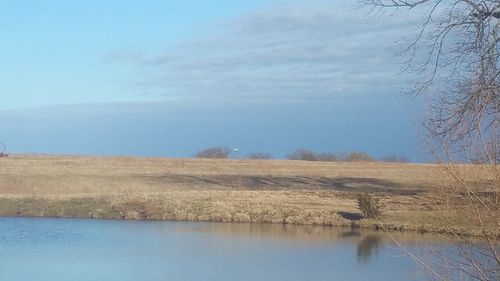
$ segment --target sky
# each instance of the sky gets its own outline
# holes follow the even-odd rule
[[[396,55],[404,38],[413,32],[412,15],[378,14],[358,7],[355,1],[297,0],[208,1],[192,0],[98,1],[0,0],[0,142],[5,143],[10,153],[28,153],[189,157],[201,149],[213,146],[238,147],[238,158],[254,152],[270,153],[277,159],[298,148],[306,148],[319,152],[364,151],[376,157],[392,154],[403,155],[414,161],[427,160],[420,130],[425,107],[422,100],[401,94],[412,84],[403,70],[403,58]]]

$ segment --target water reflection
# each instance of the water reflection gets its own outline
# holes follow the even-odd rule
[[[339,237],[346,238],[361,237],[362,235],[362,234],[359,230],[355,229],[351,229],[348,231],[342,232]]]
[[[177,230],[183,232],[193,232],[208,233],[214,235],[221,235],[229,237],[268,239],[279,240],[282,244],[287,242],[294,243],[299,242],[303,244],[313,245],[330,244],[343,244],[356,245],[356,259],[359,264],[365,264],[371,259],[376,257],[383,248],[386,239],[390,239],[382,233],[354,228],[349,229],[318,226],[301,226],[281,224],[235,224],[213,223],[202,223],[200,224],[188,224],[180,225]]]
[[[66,280],[78,281],[91,280],[95,281],[172,280],[271,280],[275,281],[314,280],[418,280],[422,278],[409,278],[408,272],[419,271],[412,259],[397,253],[396,247],[384,247],[392,242],[381,233],[360,230],[327,227],[261,224],[235,224],[213,223],[125,221],[55,219],[0,218],[0,280],[35,280],[39,281]],[[407,235],[401,235],[397,238],[401,241],[414,239]]]
[[[236,223],[186,223],[176,226],[177,231],[186,232],[192,232],[205,233],[215,235],[222,235],[232,237],[245,238],[274,239],[282,241],[300,241],[308,243],[331,243],[338,240],[346,229],[321,226],[278,224]]]
[[[358,242],[357,247],[357,254],[358,262],[362,264],[368,262],[372,256],[376,256],[379,252],[383,245],[383,240],[381,235],[377,234],[368,234],[364,236],[362,240]]]

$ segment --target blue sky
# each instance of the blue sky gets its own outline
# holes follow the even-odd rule
[[[279,159],[296,148],[305,147],[313,150],[342,152],[360,149],[378,157],[388,154],[401,154],[418,161],[427,159],[423,153],[419,129],[424,106],[422,101],[402,96],[400,91],[408,86],[409,79],[402,71],[401,59],[394,55],[400,46],[397,42],[413,31],[407,17],[391,15],[369,15],[367,10],[355,9],[355,1],[297,1],[293,0],[227,1],[0,1],[0,99],[0,142],[6,143],[11,153],[95,154],[187,157],[208,146],[238,147],[242,155],[252,152],[267,152]]]

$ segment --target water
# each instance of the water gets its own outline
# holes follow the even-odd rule
[[[19,281],[69,280],[73,281],[88,280],[96,281],[157,280],[287,280],[426,280],[429,276],[384,233],[356,231],[336,228],[259,224],[238,224],[170,222],[124,221],[72,219],[0,218],[0,280]],[[413,234],[397,236],[409,250],[425,251],[428,237]]]

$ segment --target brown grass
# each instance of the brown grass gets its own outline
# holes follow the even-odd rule
[[[391,228],[427,231],[445,231],[441,223],[444,216],[450,219],[450,214],[440,211],[433,195],[450,181],[440,171],[438,166],[430,164],[346,163],[268,160],[165,159],[161,158],[97,157],[41,156],[20,155],[0,159],[0,215],[84,217],[135,219],[187,220],[237,222],[257,222],[332,225],[387,226]],[[364,190],[381,199],[385,206],[384,215],[376,220],[362,219],[356,206],[356,195]],[[477,181],[478,170],[480,180],[487,183],[494,179],[480,166],[462,166],[462,172],[468,180]],[[454,225],[464,232],[475,231],[468,223],[453,217]]]

